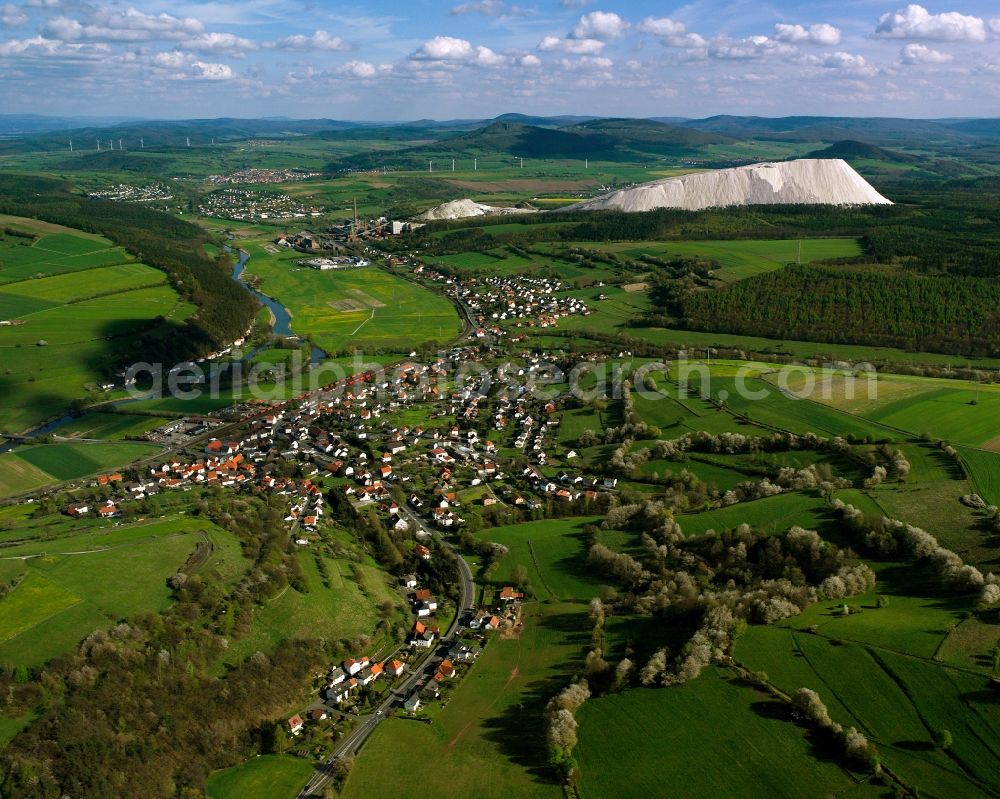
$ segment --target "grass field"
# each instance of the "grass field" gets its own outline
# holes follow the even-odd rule
[[[804,731],[782,716],[782,708],[754,690],[729,680],[720,670],[708,669],[700,678],[678,688],[636,689],[586,702],[577,713],[579,741],[575,753],[580,766],[579,796],[584,799],[619,796],[626,785],[630,796],[682,798],[713,797],[756,799],[762,796],[800,797],[806,799],[822,796],[876,797],[878,792],[857,785],[851,775],[827,760],[816,758]],[[669,779],[664,778],[669,763]]]
[[[696,535],[712,529],[718,532],[738,527],[741,523],[746,523],[759,532],[774,534],[782,532],[794,525],[815,530],[830,522],[831,516],[830,508],[818,495],[802,492],[789,492],[770,497],[703,512],[678,516],[677,520],[686,535]]]
[[[959,451],[977,493],[989,504],[1000,505],[1000,453],[980,450],[968,447],[958,447]]]
[[[564,601],[574,599],[588,600],[599,592],[586,562],[586,549],[581,530],[586,523],[598,523],[600,519],[569,519],[565,520],[550,520],[493,528],[478,534],[485,540],[502,544],[508,548],[508,554],[500,563],[494,579],[502,582],[508,580],[515,565],[523,565],[527,570],[532,591],[540,600],[555,599]]]
[[[90,521],[75,522],[59,519],[55,528],[48,520],[30,521],[16,529],[23,542],[4,548],[1,573],[4,580],[21,579],[17,587],[0,601],[0,662],[37,665],[75,646],[86,634],[133,614],[162,612],[171,602],[171,593],[165,582],[200,546],[209,545],[208,554],[201,568],[217,571],[224,582],[230,583],[247,568],[237,539],[209,521],[174,515],[160,520],[126,526],[97,527]]]
[[[209,799],[243,799],[248,796],[257,799],[291,799],[312,775],[313,768],[308,760],[289,756],[260,756],[241,765],[209,775],[206,788]]]
[[[645,254],[662,258],[673,256],[701,257],[716,260],[720,266],[714,275],[719,279],[729,282],[769,272],[797,262],[801,258],[802,263],[861,255],[860,245],[855,239],[830,238],[824,239],[743,240],[666,242],[625,242],[609,244],[582,243],[578,245],[617,253],[623,256],[638,257]]]
[[[301,593],[290,587],[255,612],[250,632],[229,647],[226,657],[228,662],[238,662],[258,650],[268,651],[283,641],[297,638],[324,637],[333,639],[350,638],[360,635],[373,635],[379,619],[377,606],[386,600],[399,607],[402,601],[399,594],[389,588],[385,575],[373,565],[356,564],[362,577],[360,581],[354,577],[351,561],[323,557],[330,587],[324,586],[314,553],[301,551],[299,558],[308,592]]]
[[[94,395],[97,385],[105,379],[104,370],[116,339],[154,326],[161,317],[171,323],[183,321],[194,311],[166,282],[166,274],[130,260],[122,250],[99,238],[66,229],[45,232],[44,223],[21,219],[12,224],[41,232],[43,236],[33,248],[11,243],[12,236],[0,240],[0,319],[24,322],[0,329],[0,359],[4,367],[0,380],[0,429],[17,433],[65,411],[72,400]]]
[[[524,631],[518,639],[493,639],[442,710],[434,709],[433,725],[392,718],[381,724],[366,744],[342,792],[344,799],[378,796],[423,799],[429,794],[427,784],[412,775],[430,767],[437,785],[446,786],[440,793],[452,796],[474,796],[481,799],[557,799],[564,794],[545,767],[545,744],[540,712],[550,697],[564,686],[589,639],[589,624],[584,606],[547,603],[527,606]]]
[[[60,426],[55,432],[59,437],[70,438],[119,440],[130,437],[138,437],[149,431],[166,424],[168,420],[163,417],[124,414],[120,413],[93,412],[73,419],[66,424]]]
[[[327,352],[335,353],[355,347],[364,352],[383,351],[408,352],[418,344],[429,341],[445,342],[457,335],[461,327],[457,312],[450,301],[402,278],[376,267],[324,272],[297,266],[294,262],[303,256],[274,256],[267,253],[256,243],[242,243],[252,257],[247,266],[248,272],[261,278],[261,290],[284,304],[292,314],[292,327],[297,335],[308,337]]]
[[[121,442],[117,443],[102,443],[48,444],[19,447],[16,451],[0,455],[0,496],[10,496],[65,480],[73,480],[107,470],[121,467],[161,450],[155,445]]]
[[[992,795],[993,776],[1000,765],[1000,750],[994,745],[999,718],[995,704],[989,700],[987,677],[949,668],[929,659],[895,651],[889,639],[878,644],[860,645],[826,637],[826,630],[819,636],[783,629],[753,627],[740,642],[735,656],[752,668],[765,671],[770,679],[787,692],[805,686],[819,691],[835,720],[858,727],[878,746],[883,761],[909,784],[932,796],[981,797]],[[955,741],[947,754],[933,746],[932,735],[938,729],[949,729]],[[877,638],[879,627],[892,633],[892,602],[889,607],[861,614],[889,612],[880,625],[873,622],[868,633]],[[923,632],[910,622],[909,633],[897,637],[896,642],[926,633],[934,623],[933,616],[925,617]]]

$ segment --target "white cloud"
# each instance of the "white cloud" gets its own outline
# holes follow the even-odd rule
[[[16,27],[24,24],[29,19],[21,8],[13,4],[9,3],[0,7],[0,24],[6,27]]]
[[[178,46],[182,49],[197,52],[227,52],[236,54],[245,51],[256,49],[258,43],[229,33],[210,32],[184,41]]]
[[[161,39],[181,39],[201,34],[205,28],[200,21],[191,17],[179,18],[163,13],[156,15],[146,14],[133,8],[120,12],[104,9],[97,9],[88,16],[86,23],[64,16],[55,17],[45,24],[43,32],[46,36],[67,41],[147,41]]]
[[[594,11],[581,17],[570,34],[571,38],[580,40],[617,38],[622,36],[630,25],[617,14],[612,12]]]
[[[510,63],[510,57],[497,53],[486,46],[473,46],[468,40],[447,36],[438,36],[433,39],[423,43],[409,58],[419,61],[463,62],[485,67],[499,66]]]
[[[449,13],[453,15],[460,15],[470,13],[477,13],[487,16],[496,17],[525,16],[529,13],[522,7],[515,5],[509,5],[503,0],[479,0],[475,2],[468,2],[452,7]]]
[[[523,67],[534,68],[540,67],[542,63],[538,57],[532,54],[527,54],[517,58],[518,65]]]
[[[882,15],[876,29],[876,36],[888,38],[903,38],[948,41],[968,41],[981,42],[986,40],[986,24],[982,18],[954,12],[931,14],[925,7],[915,4],[911,4],[895,12]]]
[[[797,44],[804,43],[828,46],[835,46],[841,42],[841,31],[833,26],[825,23],[815,24],[808,28],[797,24],[780,24],[775,25],[774,38],[780,41]]]
[[[392,66],[387,64],[377,65],[365,61],[353,60],[337,67],[334,71],[337,75],[352,77],[360,79],[367,79],[391,72]]]
[[[901,50],[901,59],[902,63],[910,65],[937,64],[947,63],[953,60],[953,56],[949,54],[932,49],[921,43],[911,43],[904,46]]]
[[[604,47],[604,42],[594,39],[563,39],[553,36],[545,36],[536,49],[541,51],[560,52],[583,55],[592,55],[601,52]]]
[[[41,36],[37,36],[29,39],[13,39],[0,42],[0,56],[49,57],[76,57],[105,58],[110,52],[110,48],[104,43],[89,43],[83,44],[67,43],[57,39],[51,39]]]
[[[988,28],[993,35],[1000,37],[1000,18],[993,18],[995,19],[990,19],[987,23]]]
[[[872,76],[877,74],[877,70],[862,56],[840,51],[838,51],[825,57],[820,64],[826,68],[840,70],[852,74],[862,76]]]
[[[638,30],[655,35],[667,46],[688,49],[699,49],[707,46],[707,41],[700,35],[696,33],[688,33],[684,24],[669,18],[662,18],[646,17],[637,26]]]
[[[27,0],[25,5],[29,7],[50,8],[58,7],[60,4],[60,0]]]
[[[455,37],[445,36],[437,36],[424,43],[413,53],[411,57],[418,60],[467,60],[472,58],[475,50],[469,41]]]
[[[329,51],[340,52],[352,50],[351,44],[338,36],[331,36],[326,30],[316,30],[311,36],[301,35],[293,35],[271,42],[267,46],[276,49],[298,51]]]
[[[736,40],[724,38],[713,41],[708,53],[714,58],[725,60],[746,60],[762,58],[772,56],[788,56],[797,52],[795,47],[784,42],[780,42],[766,36],[759,35]]]
[[[208,80],[231,80],[234,76],[232,69],[227,65],[219,63],[208,63],[200,61],[196,61],[191,65],[193,69],[192,77]]]

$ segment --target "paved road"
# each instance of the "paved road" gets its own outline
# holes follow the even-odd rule
[[[400,511],[415,525],[427,535],[435,537],[457,560],[460,576],[460,594],[455,615],[448,629],[440,639],[438,647],[427,656],[400,685],[393,689],[376,709],[375,713],[360,717],[358,724],[347,737],[340,741],[331,754],[316,771],[299,795],[299,799],[313,799],[322,795],[323,789],[332,778],[331,763],[340,757],[356,753],[362,745],[395,705],[405,700],[422,681],[430,680],[442,658],[440,653],[454,640],[461,628],[461,620],[474,608],[475,584],[470,566],[454,547],[438,533],[429,529],[422,519],[403,504]]]

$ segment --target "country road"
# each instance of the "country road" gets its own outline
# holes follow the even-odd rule
[[[322,796],[323,789],[332,778],[331,764],[340,757],[356,753],[393,707],[406,699],[421,682],[431,679],[442,658],[437,653],[453,641],[462,627],[462,621],[474,608],[475,584],[470,566],[450,542],[446,541],[439,533],[429,529],[421,518],[403,504],[400,509],[410,522],[427,535],[435,537],[456,559],[460,575],[460,594],[454,617],[449,628],[439,640],[438,645],[400,685],[393,689],[373,713],[360,718],[358,726],[338,744],[299,793],[299,799],[316,799]]]

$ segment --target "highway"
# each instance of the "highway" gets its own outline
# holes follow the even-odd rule
[[[299,799],[315,799],[322,796],[323,789],[332,778],[331,764],[341,757],[356,753],[396,704],[403,702],[418,686],[431,679],[442,658],[441,652],[447,649],[456,637],[468,612],[474,609],[475,584],[470,566],[450,542],[446,541],[440,534],[429,529],[422,519],[403,504],[400,509],[410,522],[425,534],[433,537],[456,558],[460,575],[460,593],[455,615],[448,629],[439,640],[438,644],[400,685],[393,689],[373,713],[359,718],[359,723],[335,748],[300,792]]]

